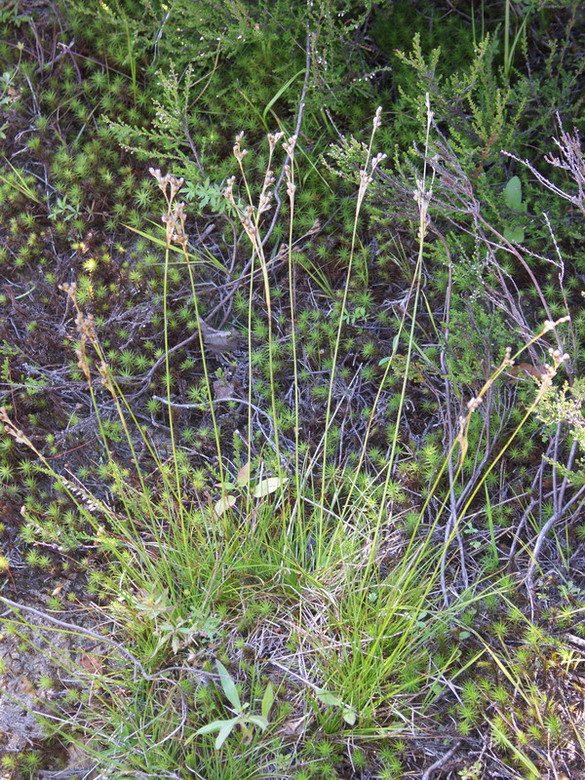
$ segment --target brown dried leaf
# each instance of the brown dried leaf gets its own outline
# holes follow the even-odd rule
[[[299,718],[289,720],[284,723],[280,731],[284,735],[288,736],[297,735],[303,732],[305,722],[309,716],[305,715]]]
[[[250,462],[246,462],[240,469],[237,474],[236,479],[238,486],[242,487],[248,484],[250,480],[251,468]]]
[[[199,324],[205,346],[209,348],[213,353],[219,354],[225,352],[233,351],[237,345],[239,340],[238,335],[230,331],[216,330],[208,325],[205,321],[200,319]]]
[[[213,382],[214,398],[217,400],[221,400],[235,397],[234,396],[235,390],[235,386],[233,382],[229,382],[222,379],[218,379]]]
[[[537,367],[530,363],[524,362],[513,366],[509,369],[508,373],[514,377],[520,377],[531,376],[536,379],[540,379],[547,374],[543,367]]]
[[[87,653],[81,653],[79,660],[79,665],[87,672],[91,674],[101,674],[103,667],[103,663],[100,657]]]

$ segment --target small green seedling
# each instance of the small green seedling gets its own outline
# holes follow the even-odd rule
[[[242,496],[249,488],[251,480],[251,474],[250,463],[248,462],[237,472],[235,484],[230,482],[219,483],[225,492],[221,499],[216,502],[214,509],[216,515],[220,516],[237,503],[239,496],[232,493],[237,492]],[[268,477],[259,481],[250,492],[251,496],[255,499],[261,499],[275,492],[280,488],[285,486],[288,482],[288,478]]]
[[[196,612],[194,612],[186,618],[182,618],[165,621],[157,625],[154,634],[159,637],[155,653],[170,643],[173,653],[177,653],[191,644],[200,640],[211,640],[217,632],[219,627],[219,622],[217,618],[205,616]]]
[[[367,313],[364,306],[358,306],[352,311],[347,311],[341,316],[345,324],[351,325],[355,325],[359,322],[365,321],[367,317]]]
[[[215,749],[219,750],[232,731],[238,727],[240,728],[244,741],[248,742],[252,739],[254,727],[258,727],[264,732],[268,726],[268,716],[275,699],[273,686],[269,681],[263,696],[261,706],[261,716],[248,713],[249,703],[242,704],[235,682],[226,668],[220,661],[216,661],[216,666],[224,694],[232,706],[235,716],[229,719],[213,721],[197,730],[196,735],[201,735],[218,732],[215,742]]]
[[[355,711],[351,706],[346,704],[338,697],[334,694],[324,689],[317,689],[315,692],[318,700],[324,705],[342,708],[342,715],[343,719],[348,725],[353,726],[356,722],[357,716]]]
[[[522,201],[522,185],[519,176],[513,176],[508,182],[504,190],[504,197],[506,205],[510,210],[518,213],[527,211],[527,203]],[[518,224],[517,217],[513,217],[509,222],[505,224],[504,236],[508,241],[516,243],[523,243],[525,235],[524,227]]]

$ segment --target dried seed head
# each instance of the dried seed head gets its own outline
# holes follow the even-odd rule
[[[293,157],[297,141],[297,135],[293,135],[289,137],[288,141],[284,142],[282,146],[288,156]]]
[[[97,334],[95,328],[95,321],[92,314],[85,315],[81,310],[78,310],[75,321],[78,333],[81,335],[83,344],[88,340],[94,344],[97,342]]]
[[[163,215],[162,220],[166,228],[166,241],[168,246],[173,242],[178,243],[185,250],[188,240],[188,235],[185,230],[186,214],[184,208],[184,204],[181,200],[175,207],[172,213]]]
[[[233,149],[233,153],[240,164],[248,152],[248,150],[241,148],[241,141],[244,134],[242,130],[236,137],[235,142]]]
[[[483,399],[481,397],[477,396],[469,401],[467,405],[468,410],[471,412],[475,411],[481,404]]]
[[[168,200],[167,190],[169,182],[168,176],[162,176],[161,169],[149,168],[149,172],[155,179],[159,188],[162,192],[166,199]]]
[[[566,315],[556,321],[545,320],[543,327],[543,332],[547,332],[553,329],[558,325],[571,320],[570,315]]]
[[[89,366],[84,344],[82,346],[75,349],[75,353],[78,359],[77,365],[81,369],[85,376],[87,381],[91,383],[91,376]]]
[[[170,186],[171,190],[170,200],[172,201],[178,192],[184,184],[184,178],[172,176],[168,176]]]
[[[259,199],[258,210],[259,215],[269,210],[272,206],[271,201],[272,197],[272,193],[269,191],[261,194]]]
[[[173,201],[176,195],[183,185],[185,179],[168,174],[162,176],[160,169],[149,168],[149,172],[156,180],[159,187],[169,204]],[[170,192],[166,191],[170,188]]]
[[[563,353],[560,349],[556,349],[550,348],[549,353],[551,356],[556,368],[562,363],[569,359],[570,356],[566,353]]]
[[[235,176],[232,176],[227,180],[226,185],[222,193],[225,198],[235,207],[235,202],[233,192],[233,188],[235,181]]]
[[[429,93],[426,93],[425,98],[425,103],[427,110],[427,118],[429,125],[433,121],[434,117],[434,113],[431,109],[430,102],[430,97]]]
[[[243,214],[240,217],[242,225],[255,250],[259,253],[261,252],[261,245],[259,232],[254,220],[255,213],[254,208],[249,204],[245,209]]]
[[[291,166],[289,164],[285,164],[284,171],[287,183],[287,194],[291,202],[296,191],[296,186],[293,181],[293,175]]]
[[[284,136],[284,132],[278,132],[274,134],[268,133],[268,139],[270,151],[271,153],[280,139]]]
[[[372,159],[371,164],[371,171],[372,173],[376,170],[377,166],[388,156],[384,153],[379,153]]]
[[[417,178],[416,181],[416,188],[413,192],[413,198],[419,206],[423,205],[426,207],[428,206],[431,200],[433,192],[432,188],[425,189],[423,182]]]
[[[365,183],[366,186],[371,181],[371,177],[370,177],[365,169],[360,169],[359,174],[360,182]]]
[[[108,365],[103,361],[101,361],[98,366],[98,371],[101,377],[102,384],[103,384],[113,397],[116,397],[115,389],[112,378],[111,371]]]
[[[15,439],[19,443],[24,444],[35,452],[38,452],[30,440],[21,429],[17,428],[16,426],[9,417],[6,411],[5,407],[0,407],[0,419],[5,423],[4,427],[4,431]]]
[[[64,283],[59,285],[59,289],[65,291],[74,304],[76,304],[76,299],[77,285],[75,282],[71,283],[64,282]]]
[[[273,172],[271,169],[267,169],[264,180],[264,183],[263,188],[266,188],[272,186],[275,182],[275,177]]]
[[[373,121],[373,127],[374,131],[378,129],[381,125],[381,120],[382,108],[383,107],[379,106],[376,111],[375,114]]]
[[[163,182],[163,178],[160,169],[156,169],[152,167],[149,167],[149,173],[156,179],[158,184],[161,189],[164,189]]]
[[[366,170],[363,169],[359,171],[359,178],[358,201],[363,200],[368,186],[372,182],[372,177],[368,174]]]

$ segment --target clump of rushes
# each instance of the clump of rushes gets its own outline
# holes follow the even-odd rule
[[[437,490],[456,451],[455,482],[467,460],[471,421],[498,377],[520,356],[510,354],[470,401],[445,459],[429,443],[421,455],[421,477],[429,487],[404,536],[401,518],[408,498],[393,469],[401,455],[401,423],[415,343],[431,188],[425,168],[416,184],[418,262],[411,281],[409,317],[403,316],[392,354],[380,374],[380,388],[369,404],[365,438],[351,469],[340,469],[334,455],[343,435],[335,392],[339,381],[350,377],[341,362],[359,214],[374,173],[384,158],[370,151],[382,117],[377,111],[360,178],[352,243],[333,331],[332,351],[323,386],[325,417],[318,447],[305,449],[301,399],[306,396],[295,301],[293,252],[297,137],[285,140],[283,173],[289,205],[288,293],[291,376],[290,419],[284,434],[276,361],[280,353],[270,263],[261,238],[263,220],[272,207],[275,178],[272,168],[282,134],[268,136],[268,166],[258,197],[254,199],[244,164],[246,153],[238,136],[234,148],[247,204],[242,206],[234,178],[224,192],[252,250],[248,270],[248,356],[255,354],[253,318],[264,325],[266,404],[251,391],[257,381],[252,359],[248,360],[248,396],[218,395],[218,375],[210,365],[210,327],[202,317],[184,203],[178,199],[183,179],[150,170],[164,198],[163,335],[164,396],[153,398],[152,412],[166,411],[169,439],[164,458],[134,412],[106,358],[92,315],[83,312],[75,283],[61,285],[76,315],[76,368],[86,380],[98,424],[105,461],[103,472],[116,502],[107,504],[80,482],[64,477],[4,410],[1,419],[16,442],[32,450],[86,520],[105,567],[90,574],[92,592],[98,593],[121,643],[114,642],[112,664],[105,658],[99,685],[109,692],[99,713],[89,706],[84,717],[108,724],[108,737],[93,755],[111,771],[144,770],[144,735],[136,724],[148,717],[149,766],[165,772],[171,762],[193,762],[208,775],[217,770],[217,748],[234,773],[258,771],[259,761],[267,772],[284,760],[276,735],[285,701],[294,690],[295,717],[312,719],[332,738],[344,728],[355,737],[376,729],[394,729],[393,723],[435,700],[426,673],[431,666],[442,680],[456,675],[479,657],[462,649],[472,630],[478,596],[470,590],[450,599],[445,582],[451,547],[481,486],[515,437],[513,433],[455,517],[450,517],[441,546],[434,543],[447,503]],[[203,373],[199,396],[190,406],[206,414],[216,451],[207,482],[201,473],[193,470],[179,442],[203,436],[201,428],[179,436],[173,412],[177,408],[171,363],[169,290],[171,259],[177,249],[188,277]],[[215,680],[212,656],[216,656],[225,695],[240,708],[232,720],[224,718],[222,697],[216,686],[207,684],[198,694],[204,704],[186,720],[171,700],[185,670],[195,662],[207,682]],[[371,443],[384,383],[392,368],[402,339],[401,378],[389,450],[385,455]],[[248,424],[239,466],[230,462],[216,407],[235,400],[247,407]],[[532,403],[518,422],[519,431],[543,397],[565,356],[552,352],[553,363],[542,378]],[[340,744],[328,739],[315,743],[313,758],[333,771],[341,763]],[[468,685],[458,714],[462,733],[478,726],[479,706]],[[118,439],[124,440],[131,458],[123,462],[114,447],[113,423],[102,416],[104,390],[117,412]],[[275,705],[255,702],[273,688],[259,682],[272,667],[285,673],[274,693]],[[268,665],[256,649],[268,624],[281,627],[273,641]],[[291,647],[312,665],[301,674],[290,665]],[[494,715],[489,721],[495,738],[508,745],[510,738]],[[28,562],[41,568],[50,564],[49,556],[31,549]],[[137,356],[129,348],[120,356],[120,366],[132,369]],[[168,736],[183,728],[185,737],[168,752]],[[303,614],[303,632],[289,618],[292,610]],[[425,525],[430,505],[439,502],[430,526]],[[256,313],[258,285],[262,293],[261,315]],[[528,345],[538,340],[559,322],[548,325]],[[445,622],[457,627],[449,639]],[[427,131],[432,127],[429,101]],[[260,598],[267,610],[254,608]]]
[[[450,771],[463,777],[578,775],[585,746],[570,703],[578,694],[580,616],[585,596],[568,572],[583,536],[582,386],[583,317],[566,318],[581,301],[578,215],[583,211],[578,132],[568,129],[576,99],[574,21],[563,11],[486,7],[466,18],[452,14],[430,28],[414,9],[418,36],[382,86],[393,120],[376,111],[368,137],[360,141],[380,74],[362,68],[412,44],[400,20],[412,17],[412,4],[395,2],[339,12],[329,0],[311,3],[289,29],[291,9],[278,0],[265,25],[262,4],[247,2],[224,4],[210,4],[195,20],[185,0],[171,0],[162,21],[150,4],[139,18],[132,3],[103,3],[95,14],[70,0],[61,13],[74,17],[76,45],[43,49],[43,15],[24,26],[19,8],[2,13],[0,103],[8,109],[0,127],[7,158],[0,162],[0,215],[6,228],[0,258],[6,283],[1,301],[9,311],[0,350],[3,399],[0,474],[3,498],[21,513],[2,530],[0,565],[9,587],[18,587],[25,565],[44,582],[42,616],[2,592],[5,628],[24,652],[38,645],[59,656],[52,629],[65,631],[78,652],[60,656],[64,674],[37,678],[30,684],[47,733],[78,741],[99,775],[322,778],[361,774],[387,778]],[[3,760],[12,774],[35,777],[46,752],[27,751]],[[554,154],[530,125],[540,105],[539,128],[563,105]],[[534,34],[552,19],[555,43],[545,61]],[[150,220],[164,198],[163,226]],[[450,31],[454,45],[431,54]],[[93,605],[77,627],[79,606]]]

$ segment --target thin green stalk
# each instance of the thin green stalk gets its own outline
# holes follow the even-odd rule
[[[294,429],[294,441],[295,445],[294,460],[294,476],[297,499],[300,495],[301,483],[299,452],[300,416],[299,393],[298,356],[296,324],[296,306],[295,273],[292,250],[293,242],[293,231],[295,212],[295,193],[296,189],[295,178],[295,161],[294,148],[297,140],[293,137],[288,141],[290,161],[286,174],[287,180],[287,191],[289,198],[289,227],[287,261],[288,265],[291,346],[292,350],[293,376]]]
[[[199,346],[200,350],[206,389],[207,393],[218,459],[219,480],[223,483],[225,477],[221,446],[221,434],[217,420],[213,398],[213,394],[208,366],[204,340],[201,328],[199,328]],[[184,260],[187,267],[190,281],[192,298],[197,324],[201,319],[199,311],[199,303],[195,285],[193,270],[185,245],[184,250]]]
[[[381,108],[376,111],[368,146],[364,166],[360,173],[360,183],[353,222],[350,246],[350,253],[339,314],[336,337],[334,345],[328,390],[322,451],[320,503],[321,508],[318,535],[318,545],[321,546],[323,539],[325,517],[322,509],[325,505],[326,485],[326,471],[328,456],[328,441],[329,431],[333,421],[331,414],[332,408],[333,390],[336,378],[342,332],[352,276],[353,265],[354,261],[358,222],[368,185],[371,180],[371,175],[381,158],[375,158],[370,172],[370,163],[375,135],[380,124]]]
[[[268,266],[262,242],[260,238],[260,225],[261,215],[269,208],[270,199],[268,191],[273,182],[271,166],[275,143],[274,136],[269,136],[269,156],[266,173],[259,199],[258,206],[254,208],[251,190],[243,164],[243,158],[247,154],[247,150],[241,148],[242,133],[236,139],[234,153],[239,165],[249,204],[243,215],[236,205],[230,188],[228,196],[236,209],[245,231],[252,245],[253,255],[252,262],[257,255],[262,275],[267,312],[269,380],[274,436],[274,442],[278,473],[282,475],[282,466],[279,441],[279,423],[276,402],[276,384],[274,366],[273,350],[272,346],[274,342],[272,304]],[[249,391],[249,401],[252,402],[251,395],[252,386],[250,382]]]
[[[165,250],[164,268],[163,275],[163,338],[165,357],[165,385],[166,395],[169,413],[169,423],[172,453],[175,453],[177,448],[176,441],[171,392],[171,380],[168,325],[168,279],[169,257],[169,245]],[[181,481],[179,473],[178,459],[173,456],[173,467],[177,494],[180,498],[181,490]],[[184,524],[184,508],[183,503],[180,499],[178,502],[178,511],[181,524]],[[170,203],[169,205],[169,217],[170,215]]]
[[[490,547],[491,555],[496,559],[498,559],[498,553],[495,532],[493,513],[487,482],[484,481],[485,494],[486,500],[486,515],[490,540]]]
[[[427,109],[427,119],[425,137],[425,151],[422,178],[420,182],[417,181],[416,199],[419,207],[418,248],[417,262],[413,278],[414,296],[404,373],[390,455],[387,464],[382,496],[379,505],[378,515],[370,552],[369,566],[373,564],[376,558],[378,541],[386,510],[386,498],[392,474],[396,453],[400,426],[405,400],[409,369],[411,364],[414,338],[414,333],[417,317],[422,275],[423,257],[427,225],[428,208],[432,191],[432,184],[427,190],[427,159],[433,115],[431,110],[429,94],[425,98]]]

